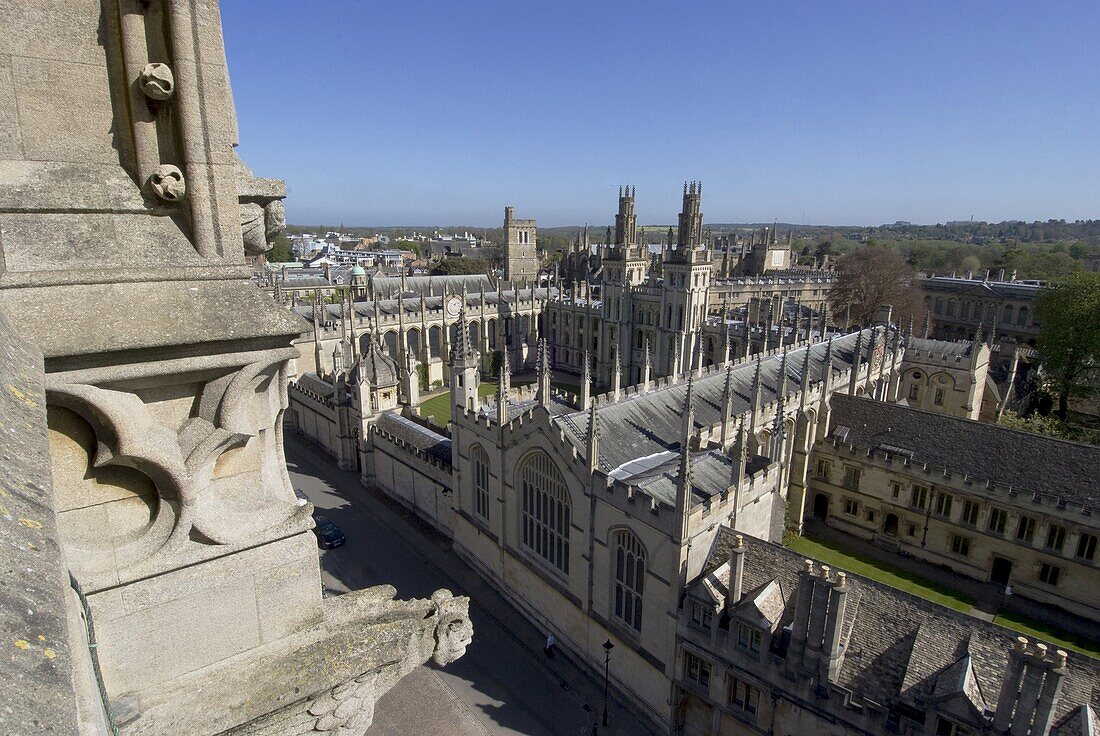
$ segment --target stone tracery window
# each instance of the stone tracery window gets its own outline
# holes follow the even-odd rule
[[[614,584],[612,613],[615,618],[637,631],[641,631],[646,554],[639,539],[628,530],[619,530],[614,533],[612,547],[614,551]]]
[[[535,452],[524,460],[519,471],[519,475],[522,497],[522,544],[562,573],[569,574],[569,535],[571,520],[569,496],[562,477],[549,456],[542,452]]]
[[[475,445],[471,450],[471,456],[473,472],[473,482],[475,509],[476,514],[484,520],[489,521],[489,457],[485,450],[479,445]]]

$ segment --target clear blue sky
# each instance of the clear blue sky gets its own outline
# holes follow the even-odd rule
[[[418,0],[223,0],[222,14],[245,159],[258,174],[286,179],[288,216],[291,223],[366,225],[437,224],[499,225],[506,203],[544,225],[606,223],[613,217],[619,183],[634,184],[641,223],[674,221],[684,179],[703,181],[706,222],[780,221],[831,224],[931,223],[974,217],[987,220],[1100,217],[1100,1],[939,0],[672,1],[528,0],[422,2]]]

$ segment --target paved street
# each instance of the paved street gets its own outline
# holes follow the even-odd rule
[[[475,629],[474,641],[464,658],[446,668],[420,667],[380,701],[375,722],[367,736],[495,735],[574,736],[589,734],[602,706],[602,682],[595,682],[561,656],[549,661],[542,652],[545,635],[532,626],[450,551],[450,542],[402,508],[377,492],[360,487],[356,473],[337,470],[319,451],[286,432],[286,454],[292,483],[345,532],[348,541],[343,547],[321,553],[325,588],[337,593],[383,583],[395,585],[401,598],[426,597],[441,586],[472,598],[471,613]],[[609,708],[610,724],[598,733],[619,736],[644,736],[657,733],[655,727],[635,720],[633,713],[613,702]]]

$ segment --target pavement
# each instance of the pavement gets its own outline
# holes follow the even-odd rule
[[[413,514],[378,491],[361,487],[357,473],[338,470],[328,457],[287,430],[285,448],[292,485],[301,489],[316,507],[343,530],[348,541],[342,547],[321,552],[322,580],[328,595],[385,583],[396,586],[399,598],[425,598],[440,587],[470,597],[475,639],[463,658],[443,669],[431,664],[418,668],[379,701],[374,723],[365,736],[511,736],[517,734],[536,736],[658,736],[659,728],[611,697],[608,707],[609,726],[598,725],[603,705],[603,686],[560,653],[552,661],[542,652],[546,637],[451,551],[451,542]]]

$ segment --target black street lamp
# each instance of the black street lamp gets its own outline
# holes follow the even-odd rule
[[[614,646],[609,639],[602,645],[605,651],[605,671],[604,694],[603,712],[602,717],[602,723],[605,728],[608,724],[608,709],[607,705],[608,697],[608,687],[609,661],[611,652]]]

